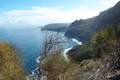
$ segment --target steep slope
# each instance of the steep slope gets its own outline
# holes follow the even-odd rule
[[[113,26],[113,25],[115,26],[120,24],[120,0],[115,6],[107,10],[102,12],[97,16],[96,17],[84,20],[75,21],[71,24],[66,33],[65,36],[69,38],[75,38],[83,42],[88,40],[93,33],[97,31],[96,30],[100,29],[106,26],[110,26],[108,25]]]
[[[93,33],[90,33],[94,31],[92,30],[91,26],[93,22],[96,17],[94,17],[89,19],[83,20],[77,20],[72,23],[69,27],[65,34],[66,37],[71,38],[75,38],[79,40],[80,41],[84,42],[84,41],[89,39],[89,36]]]
[[[115,26],[120,24],[120,2],[118,2],[115,6],[107,10],[100,13],[100,14],[95,20],[92,25],[94,27],[96,27],[96,29],[100,29],[99,28],[111,25],[111,26]]]

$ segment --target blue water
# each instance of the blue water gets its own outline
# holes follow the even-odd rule
[[[0,40],[5,41],[7,41],[15,45],[19,52],[21,56],[21,59],[26,70],[27,69],[29,71],[33,70],[36,66],[36,62],[35,60],[41,53],[42,46],[41,46],[43,42],[44,36],[44,35],[40,30],[39,28],[22,29],[9,29],[1,28],[0,31]]]
[[[40,29],[41,28],[31,28],[27,29],[29,28],[23,29],[16,29],[10,28],[12,29],[4,28],[0,28],[0,40],[3,41],[7,41],[15,45],[15,46],[19,52],[21,57],[22,62],[24,67],[27,71],[31,71],[35,69],[37,66],[36,59],[42,52],[42,45],[44,40],[45,34],[45,32],[41,32]],[[65,48],[67,48],[74,45],[73,44],[72,42],[71,44],[71,40],[67,40],[67,43],[65,44]]]

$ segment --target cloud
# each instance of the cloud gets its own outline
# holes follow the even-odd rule
[[[77,19],[84,19],[89,18],[95,16],[99,14],[99,12],[103,11],[104,8],[108,8],[112,6],[114,5],[112,4],[118,3],[116,2],[120,0],[99,0],[99,2],[100,5],[98,5],[103,7],[98,7],[92,8],[86,5],[85,6],[81,6],[77,8],[69,9],[64,9],[61,7],[33,7],[30,9],[19,10],[15,10],[7,11],[0,13],[0,26],[4,26],[7,25],[11,26],[22,25],[32,25],[36,26],[43,25],[50,23],[57,23],[62,22],[60,23],[65,22],[71,22]],[[90,0],[86,0],[88,1]],[[97,1],[98,1],[98,0],[95,0]]]
[[[116,4],[119,0],[101,0],[100,4],[107,7],[110,7]]]
[[[99,12],[99,10],[89,9],[87,7],[83,7],[67,10],[65,10],[59,7],[52,8],[42,7],[34,7],[28,10],[14,10],[3,12],[2,15],[5,20],[4,22],[6,22],[13,25],[18,24],[23,24],[36,25],[40,25],[40,24],[42,25],[47,23],[62,22],[71,22],[77,19],[81,19],[81,18],[83,19],[91,17],[97,15]]]

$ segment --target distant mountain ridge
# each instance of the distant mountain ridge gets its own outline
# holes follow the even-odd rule
[[[78,39],[78,40],[83,42],[88,40],[93,33],[97,31],[97,30],[106,26],[112,25],[113,26],[120,25],[120,0],[115,6],[107,10],[102,12],[97,16],[89,19],[83,20],[77,20],[72,23],[69,27],[65,34],[66,37],[70,38],[74,38]]]
[[[99,16],[97,17],[96,18],[93,24],[91,25],[97,28],[98,27],[99,28],[100,27],[104,27],[108,25],[119,25],[120,23],[120,0],[115,6],[105,11],[101,12]]]
[[[67,23],[51,23],[53,24],[48,24],[41,28],[41,30],[56,31],[57,32],[65,32],[69,26],[71,24]]]

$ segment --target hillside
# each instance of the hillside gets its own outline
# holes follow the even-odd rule
[[[41,31],[42,30],[55,31],[60,32],[65,32],[70,24],[68,23],[55,23],[51,24],[48,24],[43,27],[42,27]]]
[[[88,38],[92,33],[91,32],[93,31],[91,27],[92,24],[95,18],[96,17],[84,20],[80,19],[82,20],[77,20],[72,23],[69,27],[65,34],[66,37],[71,38],[75,38],[83,42],[88,39]]]
[[[83,20],[77,20],[72,23],[69,27],[65,34],[66,37],[71,38],[76,38],[81,41],[83,42],[88,40],[93,33],[97,31],[95,30],[97,30],[104,27],[105,26],[111,25],[111,26],[115,25],[119,25],[120,21],[120,14],[119,16],[120,12],[120,2],[118,2],[115,6],[107,10],[102,12],[97,16],[89,19]]]

